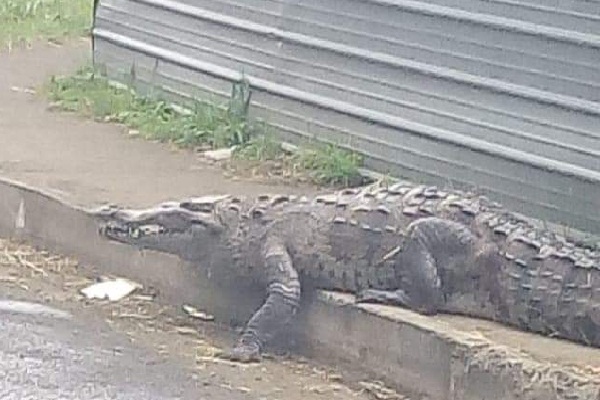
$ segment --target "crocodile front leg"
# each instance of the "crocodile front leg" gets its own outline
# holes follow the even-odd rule
[[[230,360],[245,362],[259,361],[263,347],[269,341],[286,325],[290,323],[297,311],[300,301],[301,289],[297,271],[294,268],[290,255],[282,244],[271,241],[265,245],[264,257],[267,271],[268,284],[266,301],[252,317],[248,323],[236,346],[229,355]]]

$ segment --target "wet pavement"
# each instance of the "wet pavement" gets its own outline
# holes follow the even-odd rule
[[[65,318],[56,310],[54,315],[35,308],[31,310],[32,303],[8,304],[4,300],[0,306],[0,398],[5,399],[197,399],[251,399],[256,397],[205,384],[198,373],[192,374],[181,366],[163,358],[157,354],[136,346],[124,335],[114,331],[105,323],[76,317]]]

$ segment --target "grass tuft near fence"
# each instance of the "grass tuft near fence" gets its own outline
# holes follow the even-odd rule
[[[277,175],[293,178],[301,177],[305,181],[324,186],[354,186],[365,182],[359,171],[363,161],[359,155],[336,146],[312,143],[302,146],[294,153],[286,152],[265,123],[254,121],[248,118],[249,94],[247,86],[242,82],[233,89],[231,98],[227,104],[220,104],[196,101],[186,112],[157,96],[148,97],[140,96],[126,86],[116,86],[99,73],[90,68],[83,68],[73,75],[64,77],[52,77],[45,91],[56,108],[86,115],[100,121],[124,124],[131,135],[150,140],[172,143],[185,148],[211,149],[235,146],[234,156],[230,165],[232,170],[259,170],[258,164],[276,166]],[[245,167],[236,166],[235,162],[241,162]],[[271,169],[266,174],[273,175],[275,170]]]
[[[92,21],[93,0],[0,0],[0,49],[10,49],[24,44],[27,45],[37,39],[53,40],[58,41],[67,37],[85,35],[89,33]]]

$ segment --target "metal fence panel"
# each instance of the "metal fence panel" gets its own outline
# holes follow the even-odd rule
[[[224,100],[243,71],[253,90],[252,112],[276,127],[284,139],[295,142],[308,138],[337,143],[365,154],[369,168],[426,182],[459,188],[478,187],[517,211],[596,233],[600,232],[600,24],[600,3],[596,0],[431,0],[99,0],[93,30],[95,63],[105,65],[110,76],[123,80],[135,68],[135,83],[143,91],[158,86],[175,99],[216,97]]]

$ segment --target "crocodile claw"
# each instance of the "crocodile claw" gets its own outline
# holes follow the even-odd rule
[[[359,304],[362,303],[368,303],[409,307],[409,299],[406,293],[400,289],[393,291],[370,289],[364,289],[357,292],[355,296],[355,303]]]
[[[260,352],[259,346],[255,344],[240,344],[230,351],[224,354],[223,357],[229,360],[244,363],[251,363],[260,362],[262,358]]]

